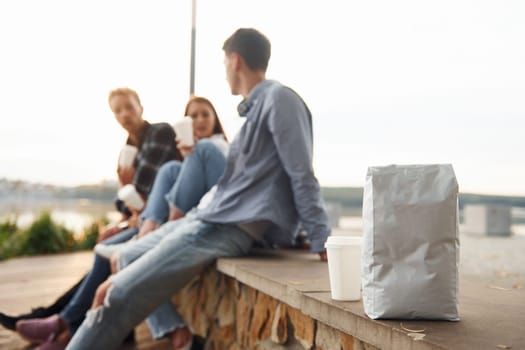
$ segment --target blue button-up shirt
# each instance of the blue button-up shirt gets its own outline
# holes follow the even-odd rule
[[[303,100],[292,90],[275,81],[265,80],[256,85],[238,108],[241,116],[246,117],[246,121],[231,144],[225,171],[218,183],[217,191],[210,205],[199,213],[199,218],[205,221],[226,224],[243,224],[262,221],[269,221],[275,225],[265,236],[265,240],[278,245],[289,245],[293,240],[300,224],[308,234],[313,252],[323,251],[325,241],[330,232],[326,213],[321,198],[319,184],[314,175],[312,164],[313,143],[311,114]]]

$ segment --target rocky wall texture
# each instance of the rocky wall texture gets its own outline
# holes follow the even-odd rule
[[[202,275],[197,277],[173,298],[174,302],[194,333],[206,339],[205,350],[244,349],[269,350],[287,349],[346,350],[377,349],[372,346],[315,320],[307,316],[300,311],[287,305],[235,280],[219,272],[214,268],[209,268]]]

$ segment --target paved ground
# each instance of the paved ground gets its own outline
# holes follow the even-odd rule
[[[11,259],[0,263],[0,311],[9,314],[16,314],[28,312],[32,306],[48,305],[54,301],[56,297],[65,291],[80,279],[91,266],[93,258],[92,252],[82,252],[78,253]],[[146,325],[142,323],[137,329],[136,334],[137,343],[135,347],[129,347],[125,349],[134,349],[145,350],[156,349],[160,350],[172,348],[164,342],[156,342],[151,340],[151,336]],[[13,332],[7,330],[0,326],[0,350],[17,350],[34,348]]]
[[[92,262],[92,253],[76,253],[74,254],[63,254],[51,256],[42,256],[13,259],[0,263],[0,311],[9,314],[16,314],[30,311],[30,307],[50,304],[61,293],[78,281],[81,276],[86,272]],[[6,330],[0,325],[0,349],[29,349],[28,344],[12,332]]]

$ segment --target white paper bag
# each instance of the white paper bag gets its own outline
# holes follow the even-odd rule
[[[392,165],[383,167],[369,167],[364,190],[363,209],[362,283],[365,314],[372,318],[425,319],[459,320],[458,299],[458,276],[459,254],[458,219],[458,185],[451,165]]]

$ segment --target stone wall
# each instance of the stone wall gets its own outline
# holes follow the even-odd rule
[[[234,279],[218,272],[215,268],[211,267],[186,286],[183,290],[173,297],[174,302],[194,333],[206,339],[205,350],[244,349],[255,349],[260,350],[283,349],[348,350],[375,349],[376,348],[313,319],[305,315],[298,310],[248,286],[240,283]]]

